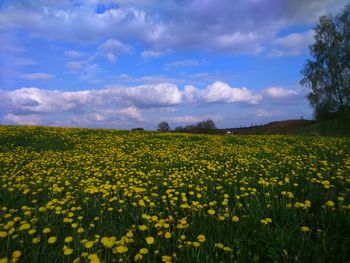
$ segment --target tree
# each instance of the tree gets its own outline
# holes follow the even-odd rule
[[[167,122],[163,121],[164,122],[160,122],[158,125],[158,129],[156,130],[163,132],[167,132],[171,131],[169,124]]]
[[[208,120],[200,122],[198,122],[196,126],[198,130],[206,131],[216,129],[215,123],[212,120],[208,119]]]
[[[350,118],[350,3],[345,6],[341,13],[336,16],[324,16],[320,17],[319,22],[315,28],[314,42],[310,47],[310,53],[313,59],[308,59],[301,73],[305,77],[299,82],[304,86],[311,90],[307,97],[311,105],[314,109],[316,119],[321,120],[327,119],[334,117]]]

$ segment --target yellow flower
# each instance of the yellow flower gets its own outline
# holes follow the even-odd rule
[[[306,226],[301,226],[300,229],[300,231],[305,232],[309,232],[310,230],[310,228]]]
[[[213,215],[217,212],[213,209],[210,209],[207,211],[209,215]]]
[[[146,248],[142,248],[139,250],[140,254],[144,255],[148,253],[148,249]]]
[[[81,234],[82,233],[84,233],[84,228],[80,227],[81,228],[78,228],[77,232]]]
[[[69,243],[73,240],[73,237],[69,236],[67,236],[64,240],[64,242]]]
[[[52,232],[50,231],[52,230],[48,227],[44,228],[42,232],[45,234]]]
[[[90,254],[88,258],[89,260],[90,258],[90,263],[100,263],[100,260],[98,256],[96,255],[98,254]]]
[[[128,251],[128,248],[124,246],[118,246],[116,249],[117,253],[121,253],[120,254],[124,253]]]
[[[15,250],[12,254],[12,258],[18,259],[22,254],[21,251],[17,250]]]
[[[332,201],[330,200],[326,202],[326,206],[330,207],[334,207],[335,205],[336,204]]]
[[[27,230],[30,229],[31,225],[29,223],[25,223],[23,224],[19,227],[19,231]]]
[[[56,242],[57,238],[56,236],[51,236],[48,240],[48,244],[54,244]]]
[[[38,244],[40,241],[40,237],[36,237],[32,239],[32,243],[34,244]]]
[[[92,248],[95,242],[93,241],[87,241],[84,245],[86,249],[88,249]]]
[[[170,232],[166,232],[164,235],[165,238],[168,239],[172,237],[170,236],[172,236]]]
[[[111,240],[111,239],[107,237],[103,237],[101,240],[101,243],[107,248],[111,248],[114,244],[113,240]]]
[[[150,245],[154,243],[154,238],[152,236],[148,236],[147,238],[146,236],[146,242],[149,246]]]
[[[71,255],[73,253],[73,249],[69,248],[65,248],[67,249],[64,249],[64,255]]]
[[[4,257],[6,258],[0,258],[0,263],[8,263],[8,261],[9,263],[8,258]]]
[[[206,239],[205,235],[201,234],[197,236],[197,240],[200,242],[205,242],[206,240]]]
[[[231,218],[232,222],[239,222],[239,220],[240,220],[238,216],[234,216]]]
[[[228,247],[225,246],[223,249],[223,250],[228,252],[232,252],[234,250],[232,248]]]
[[[200,245],[200,243],[196,241],[195,241],[191,244],[195,247],[199,247]]]
[[[134,257],[134,261],[136,261],[137,262],[142,260],[143,256],[141,254],[137,253]]]
[[[172,257],[167,255],[163,255],[165,256],[162,256],[162,262],[169,263],[172,261]]]
[[[144,231],[147,230],[147,226],[145,225],[140,225],[139,228],[140,231]]]
[[[0,238],[8,237],[6,236],[8,235],[6,231],[0,231]]]

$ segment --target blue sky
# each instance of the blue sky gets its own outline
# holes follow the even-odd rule
[[[308,91],[299,85],[300,72],[308,56],[308,47],[313,41],[313,28],[321,15],[338,13],[347,1],[333,0],[220,0],[147,0],[61,0],[0,0],[0,123],[84,127],[100,127],[124,129],[139,127],[155,130],[159,121],[167,121],[172,128],[181,125],[188,125],[210,118],[221,128],[261,124],[276,120],[312,117],[312,111],[305,97]]]

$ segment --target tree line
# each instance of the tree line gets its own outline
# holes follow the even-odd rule
[[[171,129],[169,124],[165,121],[163,121],[158,124],[158,129],[156,130],[163,132],[169,132],[171,131],[176,132],[180,132],[199,133],[209,133],[214,131],[217,129],[215,124],[213,120],[209,119],[208,120],[202,121],[194,125],[181,126],[177,126],[174,130]]]

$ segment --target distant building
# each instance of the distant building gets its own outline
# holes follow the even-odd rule
[[[231,134],[231,131],[227,131],[226,134]]]

